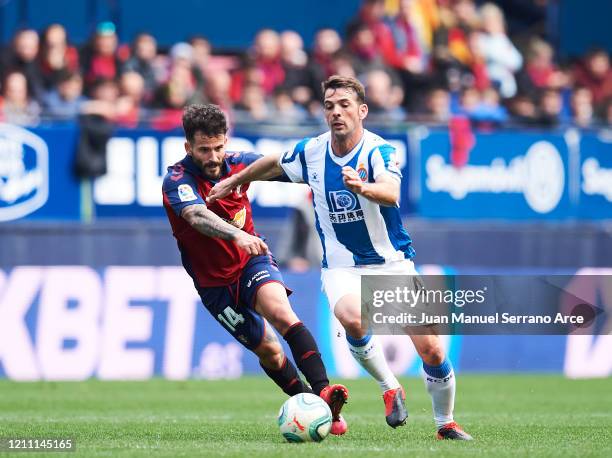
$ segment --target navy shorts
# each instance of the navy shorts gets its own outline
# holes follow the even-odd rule
[[[268,255],[252,257],[244,268],[238,281],[232,285],[216,287],[197,288],[204,305],[214,318],[237,340],[248,349],[253,350],[259,346],[265,334],[264,318],[255,311],[255,302],[258,289],[263,285],[270,282],[279,282],[284,286],[289,296],[292,291],[286,287],[275,260],[272,256]]]

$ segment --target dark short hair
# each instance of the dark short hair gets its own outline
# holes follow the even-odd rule
[[[218,106],[211,104],[193,104],[185,108],[182,118],[182,122],[185,135],[188,141],[193,142],[196,132],[200,132],[207,137],[214,137],[222,134],[225,135],[228,130],[227,121],[225,115]]]
[[[337,75],[332,75],[326,80],[322,83],[322,87],[323,95],[329,89],[337,89],[344,88],[353,90],[357,96],[358,101],[362,104],[365,103],[365,91],[364,87],[361,82],[354,78],[350,77],[344,77]]]

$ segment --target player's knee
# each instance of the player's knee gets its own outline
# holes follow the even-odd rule
[[[443,350],[440,345],[431,344],[421,349],[420,354],[421,357],[426,364],[430,366],[438,366],[443,363],[445,358],[445,354]]]
[[[279,333],[283,334],[294,324],[299,320],[291,308],[287,303],[278,303],[273,307],[271,307],[269,311],[264,315],[266,318]]]
[[[362,327],[361,317],[359,314],[349,313],[338,314],[337,317],[345,330],[350,336],[357,338],[361,337],[364,333]]]

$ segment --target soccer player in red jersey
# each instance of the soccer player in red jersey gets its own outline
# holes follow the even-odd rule
[[[226,153],[227,133],[227,122],[224,114],[216,105],[191,105],[185,109],[182,121],[186,139],[186,157],[169,168],[163,182],[163,203],[180,251],[183,265],[191,277],[204,305],[214,318],[239,342],[257,355],[264,371],[284,392],[291,396],[302,392],[313,392],[323,398],[330,406],[333,415],[332,434],[343,434],[348,429],[340,411],[348,396],[348,390],[343,385],[330,385],[323,362],[314,338],[292,309],[287,297],[292,292],[285,287],[282,276],[266,244],[255,231],[251,213],[251,206],[246,194],[248,184],[234,190],[227,196],[209,205],[205,203],[209,191],[218,182],[242,170],[261,156],[253,153]],[[300,379],[295,366],[284,354],[280,344],[272,327],[281,334],[291,350],[295,363],[307,380],[310,387]]]

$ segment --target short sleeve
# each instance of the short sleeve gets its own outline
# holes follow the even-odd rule
[[[182,209],[190,205],[199,204],[206,205],[202,197],[198,192],[198,188],[197,183],[194,177],[183,170],[176,170],[166,176],[163,183],[163,192],[165,200],[167,200],[176,214],[180,216]]]
[[[294,147],[292,151],[288,151],[283,154],[280,159],[279,164],[285,173],[292,182],[301,183],[305,182],[304,177],[304,172],[306,168],[305,152],[306,144],[309,142],[310,138],[305,138]]]
[[[239,152],[241,153],[236,153],[236,162],[242,163],[246,165],[247,166],[251,165],[252,163],[263,157],[263,155],[257,153],[249,152]]]
[[[369,158],[370,162],[372,180],[376,180],[377,177],[384,173],[386,173],[397,180],[401,182],[402,175],[397,162],[395,148],[388,144],[383,144],[372,151]]]

